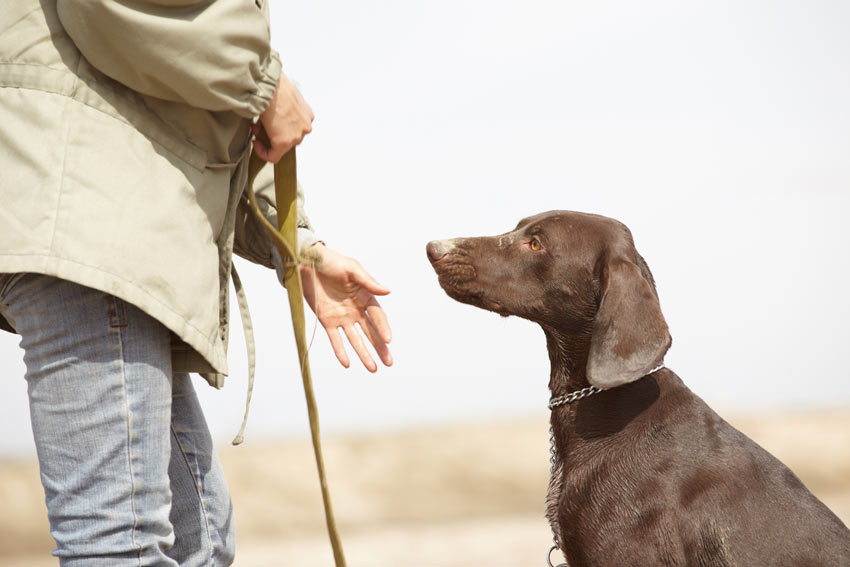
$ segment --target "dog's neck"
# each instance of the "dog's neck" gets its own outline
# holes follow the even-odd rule
[[[546,501],[546,516],[553,532],[557,547],[570,544],[563,541],[565,535],[561,528],[561,514],[568,460],[571,450],[580,450],[580,445],[602,440],[622,430],[636,416],[652,405],[659,394],[659,386],[654,378],[648,381],[644,380],[621,387],[604,391],[608,398],[606,403],[615,407],[620,406],[629,411],[617,412],[617,418],[599,421],[593,411],[587,412],[580,418],[577,412],[578,400],[551,408],[551,441],[552,465]],[[549,386],[553,399],[585,389],[590,385],[586,375],[586,366],[589,341],[584,343],[544,327],[551,366]]]
[[[550,359],[550,379],[549,386],[552,396],[558,396],[587,387],[589,383],[586,376],[586,364],[590,341],[566,334],[550,327],[542,326],[546,337],[548,354]]]
[[[553,398],[563,396],[570,392],[575,392],[589,386],[585,372],[589,340],[583,341],[553,328],[541,325],[545,333],[550,361],[550,375],[549,388]],[[559,512],[563,490],[565,459],[564,450],[567,446],[571,418],[567,416],[574,411],[571,403],[552,409],[550,451],[552,455],[552,465],[546,500],[546,516],[552,530],[556,546],[563,546]],[[561,419],[556,418],[555,412],[563,415]]]

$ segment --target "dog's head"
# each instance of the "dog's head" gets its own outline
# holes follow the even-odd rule
[[[454,239],[429,242],[426,251],[443,288],[453,299],[507,316],[514,315],[528,319],[556,332],[560,338],[586,346],[586,373],[590,383],[602,388],[614,387],[640,378],[660,363],[672,342],[662,313],[651,273],[634,246],[630,232],[622,223],[605,217],[567,211],[552,211],[523,219],[514,230],[498,236]]]

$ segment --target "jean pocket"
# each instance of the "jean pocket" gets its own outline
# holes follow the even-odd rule
[[[0,299],[2,299],[12,288],[25,274],[24,272],[19,272],[17,273],[0,273]]]

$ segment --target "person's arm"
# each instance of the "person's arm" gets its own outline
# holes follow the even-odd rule
[[[59,17],[65,30],[86,59],[98,70],[139,93],[212,111],[231,111],[250,119],[259,117],[267,132],[271,143],[269,148],[255,140],[254,149],[265,161],[276,162],[311,131],[313,112],[300,93],[282,72],[279,57],[271,48],[267,12],[248,0],[56,0]]]
[[[86,59],[101,72],[140,93],[213,111],[232,111],[248,118],[256,118],[268,108],[281,75],[280,59],[270,46],[268,22],[262,9],[251,0],[57,0],[58,14],[63,27]]]

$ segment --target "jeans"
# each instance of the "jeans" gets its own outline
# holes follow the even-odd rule
[[[53,553],[62,567],[197,566],[219,567],[233,563],[235,528],[228,488],[189,374],[172,374],[170,351],[171,334],[162,324],[116,297],[57,278],[35,274],[0,274],[0,310],[22,337],[31,419],[52,534],[57,546]]]

